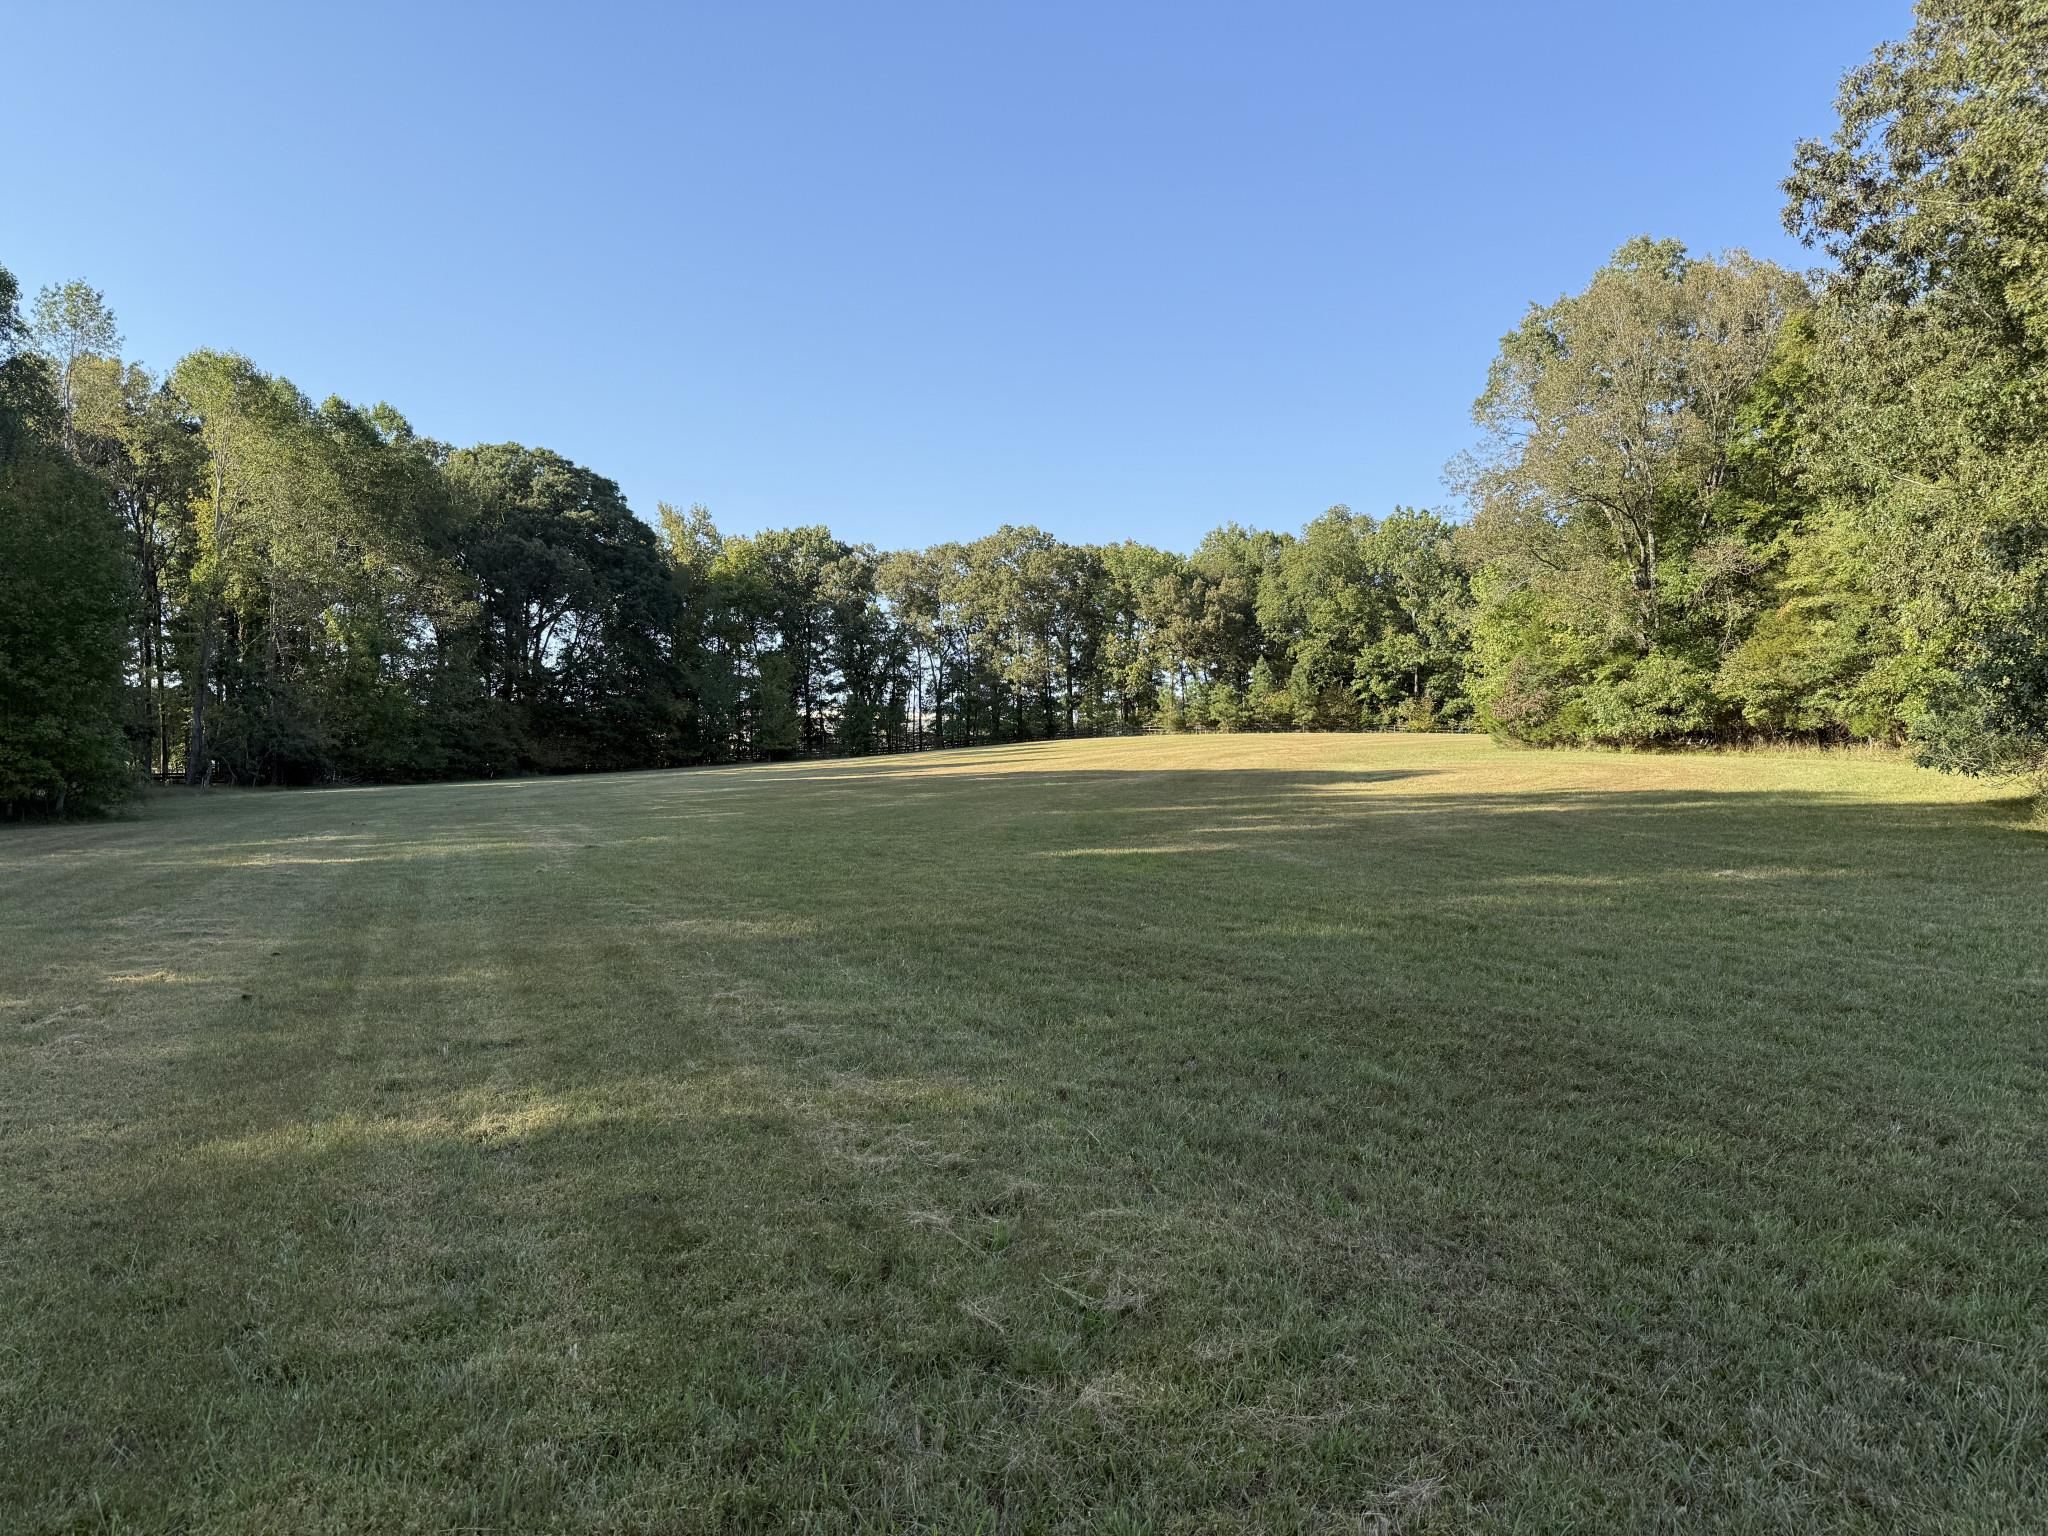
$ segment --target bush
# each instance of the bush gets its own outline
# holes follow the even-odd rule
[[[1635,747],[1674,742],[1710,731],[1719,709],[1710,674],[1694,663],[1670,652],[1652,651],[1617,676],[1599,679],[1586,687],[1579,701],[1585,739],[1598,744]]]
[[[1226,681],[1211,685],[1208,695],[1208,710],[1210,722],[1221,732],[1236,732],[1245,728],[1246,714],[1243,700],[1237,689]]]
[[[1395,728],[1404,731],[1427,732],[1441,729],[1443,722],[1437,701],[1431,695],[1425,694],[1418,698],[1403,699],[1393,712],[1392,718]]]
[[[1482,724],[1492,734],[1525,744],[1545,744],[1559,741],[1558,715],[1570,690],[1563,680],[1545,669],[1530,657],[1516,656],[1501,672],[1485,681],[1479,693],[1479,711]]]

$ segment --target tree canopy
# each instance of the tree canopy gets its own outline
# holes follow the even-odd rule
[[[103,806],[134,776],[280,783],[598,769],[990,743],[1129,729],[1484,728],[1512,741],[1640,746],[1751,739],[1910,743],[1928,764],[1978,774],[2048,772],[2048,9],[2034,0],[1921,0],[1913,29],[1843,81],[1835,133],[1796,147],[1785,222],[1831,263],[1811,279],[1737,251],[1703,255],[1649,236],[1627,242],[1578,291],[1531,307],[1504,337],[1473,411],[1480,442],[1450,473],[1463,508],[1331,509],[1286,532],[1231,521],[1183,553],[1125,541],[1074,545],[1030,525],[904,551],[847,542],[822,525],[729,534],[700,506],[637,517],[613,481],[546,448],[504,442],[457,449],[420,435],[393,407],[314,399],[244,356],[202,349],[160,375],[127,358],[107,298],[82,280],[44,289],[28,306],[0,269],[0,801],[13,814]]]

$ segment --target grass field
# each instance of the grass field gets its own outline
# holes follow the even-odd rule
[[[2048,839],[1987,793],[1877,757],[1528,755],[1465,739],[1376,736],[1106,740],[847,763],[406,788],[159,798],[128,820],[0,833],[0,1531],[1029,1531],[2044,1530],[2048,1519]]]

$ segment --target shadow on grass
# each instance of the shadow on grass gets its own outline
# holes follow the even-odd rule
[[[1429,793],[1430,772],[1071,771],[1072,783],[961,773],[899,825],[887,808],[920,773],[849,773],[674,833],[640,824],[690,812],[695,789],[536,828],[505,807],[429,827],[334,824],[202,844],[164,867],[205,870],[210,908],[149,950],[188,1001],[175,1054],[121,973],[91,1065],[121,1078],[90,1111],[52,1106],[9,1151],[0,1281],[14,1372],[0,1426],[0,1502],[40,1524],[272,1521],[310,1502],[337,1525],[615,1523],[653,1511],[678,1528],[1078,1525],[1127,1505],[1163,1526],[1205,1511],[1253,1528],[1374,1518],[1426,1484],[1445,1523],[1650,1523],[1675,1505],[1734,1526],[1810,1525],[1851,1510],[1903,1524],[2041,1508],[2037,1355],[2045,912],[2039,841],[2012,837],[1996,809],[1759,792]],[[404,871],[408,907],[366,942],[367,877]],[[298,893],[326,922],[265,921],[261,902]],[[65,1030],[44,1022],[11,1043],[50,1048]]]

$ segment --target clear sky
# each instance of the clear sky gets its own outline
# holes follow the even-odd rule
[[[1446,504],[1441,466],[1472,439],[1468,412],[1496,343],[1527,304],[1579,286],[1608,251],[1639,231],[1809,263],[1780,230],[1778,187],[1796,137],[1827,130],[1837,77],[1910,20],[1906,0],[1430,4],[783,3],[695,5],[24,5],[13,11],[0,113],[0,256],[27,288],[80,275],[108,293],[136,357],[162,368],[199,344],[240,349],[313,395],[391,401],[431,436],[547,445],[621,481],[637,509],[703,500],[731,531],[812,521],[891,547],[1031,521],[1076,541],[1132,536],[1183,549],[1226,519],[1291,528],[1329,505]]]

